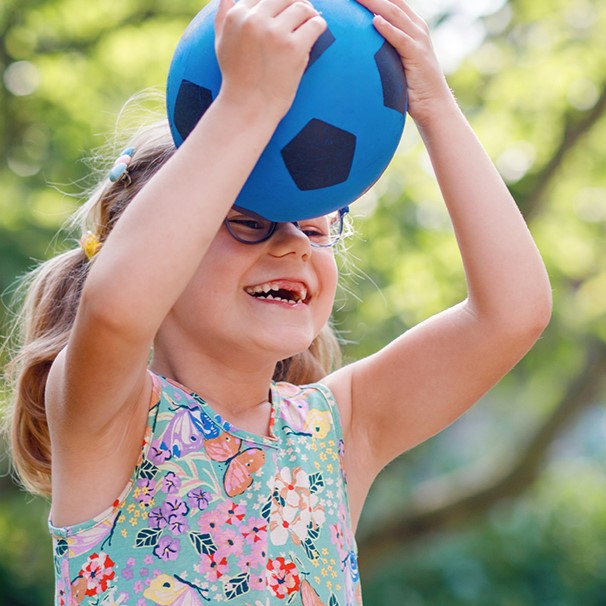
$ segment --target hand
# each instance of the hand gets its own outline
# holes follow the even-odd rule
[[[223,78],[221,95],[238,103],[256,103],[264,111],[275,109],[281,118],[290,108],[301,78],[307,65],[311,48],[326,27],[326,23],[308,0],[238,0],[220,0],[215,21],[217,55]]]
[[[428,25],[402,0],[356,0],[375,15],[373,23],[378,32],[394,47],[401,56],[407,79],[409,99],[409,113],[416,123],[421,126],[429,124],[445,101],[452,102],[453,98],[437,59],[432,45]]]

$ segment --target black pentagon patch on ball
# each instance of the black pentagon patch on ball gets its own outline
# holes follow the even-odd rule
[[[330,30],[327,28],[317,40],[311,49],[307,66],[305,71],[307,71],[314,62],[318,60],[325,51],[334,43],[336,39]]]
[[[375,61],[380,75],[383,93],[384,105],[405,115],[406,109],[406,81],[401,60],[396,50],[386,41],[374,56]]]
[[[280,151],[288,171],[298,188],[303,191],[316,190],[339,184],[347,180],[351,169],[356,145],[356,137],[351,133],[318,119],[311,119],[304,128]]]
[[[190,134],[202,116],[213,102],[212,92],[208,89],[187,80],[182,80],[176,99],[174,114],[174,125],[181,136],[184,140]]]

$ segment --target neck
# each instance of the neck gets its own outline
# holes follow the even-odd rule
[[[239,363],[236,355],[225,359],[219,359],[205,355],[201,352],[193,353],[189,351],[184,355],[181,350],[168,352],[157,344],[150,366],[152,371],[174,380],[201,396],[220,415],[237,425],[236,419],[247,416],[268,404],[270,386],[275,366],[273,360],[263,364],[257,359],[254,364]]]

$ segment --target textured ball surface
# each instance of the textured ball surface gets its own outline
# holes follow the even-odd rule
[[[274,221],[291,221],[318,216],[346,206],[363,194],[382,174],[395,152],[404,127],[407,105],[406,82],[399,54],[374,30],[371,13],[353,0],[312,0],[327,22],[328,28],[315,44],[291,109],[280,123],[237,199],[236,205]],[[170,67],[167,86],[167,104],[169,120],[175,144],[180,145],[217,96],[221,85],[221,76],[214,49],[214,19],[218,2],[213,0],[191,22],[178,45]]]

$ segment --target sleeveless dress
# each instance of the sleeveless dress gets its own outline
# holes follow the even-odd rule
[[[217,415],[201,397],[172,381],[150,373],[154,383],[142,455],[127,486],[111,508],[91,520],[64,528],[48,525],[53,539],[56,585],[55,606],[145,606],[160,605],[197,606],[215,602],[238,606],[362,606],[355,540],[349,516],[346,482],[343,471],[343,440],[337,405],[330,391],[322,385],[295,386],[287,383],[271,384],[272,407],[269,436],[263,437],[237,429]]]

